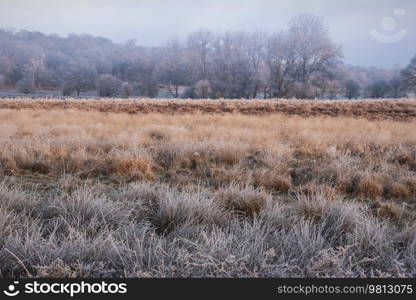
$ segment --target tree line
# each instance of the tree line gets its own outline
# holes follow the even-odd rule
[[[402,97],[416,88],[416,56],[404,70],[394,69],[367,68],[346,65],[343,61],[342,47],[331,40],[328,29],[320,18],[312,15],[300,15],[291,20],[286,30],[270,34],[261,31],[216,33],[206,30],[200,30],[189,34],[185,40],[173,39],[159,47],[145,47],[137,45],[134,40],[121,44],[116,44],[106,38],[72,34],[64,38],[54,34],[50,35],[22,30],[17,32],[9,29],[0,29],[0,87],[13,88],[28,94],[37,90],[60,89],[64,96],[79,95],[95,89],[100,97],[158,97],[163,90],[165,97],[184,98],[288,98],[313,99]]]

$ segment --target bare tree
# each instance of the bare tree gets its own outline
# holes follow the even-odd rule
[[[75,92],[78,97],[81,93],[95,88],[95,84],[98,76],[95,67],[85,60],[76,60],[71,62],[71,63],[68,67],[67,73],[64,79],[63,90],[64,96],[68,96]]]
[[[285,33],[281,32],[273,35],[267,40],[265,60],[268,70],[268,77],[267,82],[268,89],[264,92],[269,94],[270,97],[279,98],[289,97],[291,92],[293,91],[296,80],[296,62],[296,55],[293,38]]]
[[[398,75],[397,75],[388,81],[389,89],[389,91],[388,96],[392,98],[400,98],[406,96],[406,86],[404,81],[402,77]]]
[[[47,53],[48,52],[43,51],[42,53],[29,59],[29,64],[30,74],[32,89],[34,89],[36,85],[37,74],[43,70],[44,68],[44,64]],[[40,83],[37,88],[41,89]]]
[[[409,65],[403,70],[402,75],[404,79],[405,83],[410,90],[415,91],[416,91],[416,55],[411,61]]]
[[[390,90],[389,83],[384,80],[380,80],[371,84],[368,88],[369,92],[369,96],[376,99],[379,98],[385,98],[388,94]]]
[[[297,66],[296,75],[300,88],[297,92],[297,97],[302,98],[307,98],[310,96],[305,93],[308,89],[309,81],[312,75],[316,72],[320,72],[324,73],[328,71],[336,60],[342,56],[341,48],[333,43],[330,38],[328,29],[324,25],[322,19],[313,15],[304,14],[296,17],[291,20],[290,25],[289,34],[294,42],[294,46]]]
[[[213,44],[212,61],[212,65],[213,77],[211,81],[213,91],[216,97],[235,98],[249,98],[252,93],[252,88],[254,81],[254,75],[252,66],[250,62],[249,51],[249,35],[243,32],[228,32],[222,36],[218,36]]]
[[[268,37],[266,33],[261,31],[256,31],[249,35],[248,46],[248,55],[252,70],[253,75],[253,79],[252,98],[256,98],[260,88],[262,87],[262,78],[261,73],[264,59],[266,51],[266,42]]]
[[[208,79],[209,71],[209,60],[210,54],[212,50],[212,43],[214,40],[214,35],[210,31],[204,30],[200,30],[190,34],[187,41],[187,47],[189,62],[192,67],[193,73],[197,80]]]
[[[33,85],[32,79],[30,75],[27,75],[17,82],[17,90],[22,93],[27,94],[33,93],[34,90]]]
[[[102,75],[111,74],[113,83],[117,78],[120,86],[125,82],[119,93],[126,97],[132,94],[149,97],[158,97],[160,87],[172,97],[182,97],[243,98],[255,98],[261,95],[265,98],[335,98],[345,94],[349,97],[355,97],[355,87],[348,85],[348,80],[352,79],[363,87],[361,94],[368,97],[380,95],[384,97],[403,97],[405,85],[416,91],[416,56],[408,67],[403,71],[401,79],[397,76],[401,70],[369,67],[357,67],[344,65],[341,59],[341,49],[331,41],[328,31],[319,17],[308,15],[301,15],[291,20],[288,30],[269,35],[262,32],[229,32],[222,34],[201,30],[190,34],[184,44],[178,40],[171,40],[162,47],[144,47],[137,45],[136,41],[130,41],[124,44],[116,44],[104,38],[72,34],[65,38],[54,35],[47,35],[37,32],[0,30],[0,75],[3,87],[15,86],[21,90],[30,91],[47,87],[54,89],[62,88],[65,95],[79,94],[96,87],[97,79]]]
[[[116,77],[110,74],[104,74],[106,75],[101,75],[97,82],[97,86],[100,98],[101,97],[115,97],[119,95],[121,87],[121,81]]]
[[[162,82],[167,84],[169,93],[174,97],[177,98],[179,97],[179,86],[187,84],[188,80],[188,76],[189,70],[187,63],[185,59],[185,51],[184,47],[178,39],[174,39],[166,43],[163,49],[163,57],[160,62],[157,69],[157,78]]]
[[[348,80],[345,84],[345,93],[347,98],[350,99],[355,99],[359,97],[360,95],[360,86],[356,81],[352,80]]]

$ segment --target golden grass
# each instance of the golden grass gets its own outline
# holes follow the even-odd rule
[[[42,174],[50,176],[61,176],[65,174],[73,174],[82,178],[105,177],[123,179],[127,181],[167,181],[177,184],[204,184],[218,187],[230,183],[246,184],[272,191],[284,193],[310,183],[332,185],[345,193],[375,199],[384,195],[396,198],[410,198],[415,192],[414,188],[415,172],[412,160],[415,154],[416,136],[416,122],[399,122],[391,120],[368,121],[367,119],[287,116],[274,114],[261,116],[236,114],[184,114],[174,115],[154,113],[137,115],[73,110],[18,110],[2,109],[0,113],[0,141],[2,145],[0,152],[1,171],[3,175],[19,175]]]

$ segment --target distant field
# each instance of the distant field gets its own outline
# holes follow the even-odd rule
[[[390,119],[403,121],[416,119],[416,99],[372,100],[346,101],[289,100],[179,100],[147,99],[93,99],[77,100],[69,99],[65,100],[37,99],[0,99],[0,109],[69,109],[94,110],[104,112],[111,112],[135,114],[140,113],[235,113],[260,115],[278,113],[289,115],[345,117],[363,117],[369,119]]]
[[[416,277],[416,100],[341,102],[307,101],[191,101],[144,100],[44,101],[21,100],[0,100],[0,277],[351,277]]]

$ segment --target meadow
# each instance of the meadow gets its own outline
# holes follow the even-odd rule
[[[276,101],[150,100],[55,100],[1,99],[0,108],[0,277],[416,277],[416,100],[338,101],[312,101],[282,100]]]

